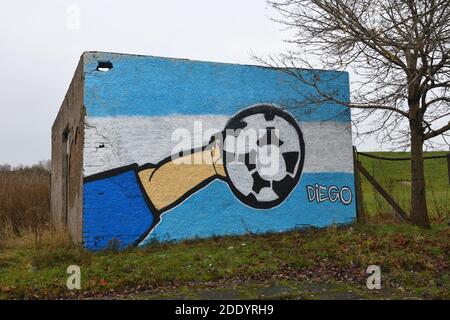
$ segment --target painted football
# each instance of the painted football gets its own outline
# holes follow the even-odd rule
[[[271,105],[258,105],[243,110],[231,118],[225,128],[223,144],[223,158],[230,187],[235,195],[244,203],[254,208],[266,209],[274,207],[280,204],[286,199],[296,186],[300,178],[303,167],[305,150],[302,132],[295,118],[287,112]]]

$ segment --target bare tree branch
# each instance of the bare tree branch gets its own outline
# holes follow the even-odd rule
[[[442,134],[450,130],[450,121],[448,124],[444,126],[439,129],[435,130],[431,130],[430,132],[425,135],[424,139],[427,140]]]

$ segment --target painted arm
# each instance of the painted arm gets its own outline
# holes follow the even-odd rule
[[[213,145],[195,153],[166,161],[154,168],[140,170],[138,174],[141,182],[151,202],[157,210],[162,211],[180,200],[188,194],[201,188],[205,184],[215,179],[226,176],[223,164],[220,157],[221,152],[218,145]]]

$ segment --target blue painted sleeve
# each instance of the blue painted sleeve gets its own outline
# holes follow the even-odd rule
[[[109,172],[95,178],[86,180],[84,184],[84,197],[83,238],[84,246],[89,249],[96,250],[106,248],[114,243],[121,248],[135,245],[143,239],[147,234],[152,226],[154,219],[154,214],[150,208],[152,207],[145,194],[141,189],[137,174],[135,167],[130,167]]]

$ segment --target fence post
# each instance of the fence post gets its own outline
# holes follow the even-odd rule
[[[411,220],[410,219],[406,213],[389,194],[386,190],[384,190],[382,186],[378,183],[376,179],[372,176],[370,174],[362,165],[358,160],[357,165],[358,165],[358,169],[375,188],[385,199],[393,208],[398,218],[404,222],[408,222]]]
[[[357,219],[358,223],[365,224],[366,222],[366,218],[364,206],[363,196],[360,173],[358,169],[358,163],[359,161],[357,157],[357,150],[355,146],[353,146],[353,155],[354,175],[354,179],[356,198],[355,196]]]

